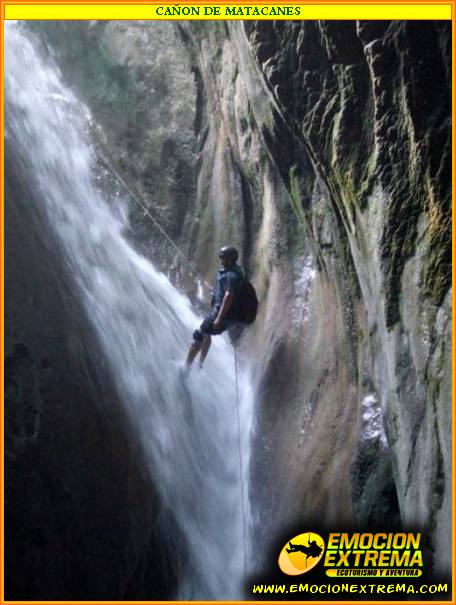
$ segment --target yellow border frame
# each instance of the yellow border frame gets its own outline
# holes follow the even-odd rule
[[[336,4],[321,4],[310,2],[304,4],[295,0],[287,4],[287,6],[300,6],[302,15],[297,16],[277,17],[254,17],[258,20],[272,19],[279,20],[326,19],[351,20],[355,18],[367,20],[377,19],[388,20],[400,20],[433,19],[440,20],[451,19],[451,6],[443,3],[433,4],[417,2],[413,3],[385,4],[352,3]],[[71,20],[75,19],[154,20],[182,20],[186,17],[162,15],[162,10],[169,2],[148,4],[132,3],[130,6],[118,3],[100,4],[56,4],[40,3],[35,5],[24,3],[6,4],[4,18],[15,20],[54,19]],[[226,7],[233,7],[233,3],[204,1],[179,2],[178,4],[194,7],[200,7],[201,14],[193,20],[244,20],[246,17],[234,17],[226,14]],[[261,8],[282,3],[269,0],[254,3],[250,0],[242,4]],[[221,9],[221,16],[204,15],[203,7],[216,6]]]
[[[454,62],[456,55],[455,28],[456,21],[455,10],[455,0],[448,1],[404,0],[397,2],[393,0],[378,1],[360,0],[334,0],[330,3],[323,0],[314,0],[310,3],[302,0],[294,0],[290,2],[267,0],[261,0],[262,5],[299,5],[306,9],[311,4],[318,11],[318,16],[306,17],[310,19],[322,18],[353,19],[359,18],[359,10],[367,6],[373,7],[388,6],[393,9],[399,5],[409,8],[421,6],[428,6],[429,14],[438,7],[447,7],[451,9],[450,18],[452,22],[452,84],[453,88],[452,109],[452,147],[453,159],[452,188],[455,192],[455,121],[456,113],[455,95],[456,79]],[[159,5],[221,5],[229,2],[203,0],[151,1],[139,0],[129,3],[118,0],[100,0],[93,2],[82,0],[78,2],[64,2],[57,0],[50,0],[42,3],[17,0],[0,0],[1,40],[1,91],[4,92],[4,35],[5,7],[31,7],[33,13],[46,5],[48,11],[58,11],[60,7],[84,7],[86,14],[66,18],[77,20],[99,18],[93,16],[94,5],[101,6],[105,9],[109,6],[113,7],[115,15],[106,13],[104,19],[119,18],[117,11],[121,6],[124,13],[123,19],[133,20],[137,18],[147,19],[151,17],[132,17],[133,6],[150,8]],[[4,164],[2,160],[1,173],[0,252],[0,278],[1,282],[0,299],[1,308],[0,327],[1,344],[0,361],[0,381],[1,385],[0,404],[1,416],[0,420],[1,430],[0,441],[1,447],[0,492],[0,556],[1,562],[0,585],[0,604],[59,604],[100,603],[111,604],[113,601],[4,601],[4,531],[5,527],[4,510],[4,373],[4,262],[5,258],[4,239]],[[455,423],[454,416],[456,397],[452,388],[452,477],[452,600],[442,601],[435,600],[401,601],[401,603],[421,604],[426,603],[441,604],[456,603],[455,546],[456,517],[455,510]],[[167,605],[172,602],[189,603],[223,603],[220,601],[115,601],[125,605],[134,605],[141,603]],[[454,309],[456,301],[456,295],[453,287],[452,294],[452,376],[456,370],[456,358],[454,352],[456,333],[454,325]],[[454,241],[455,237],[455,209],[452,205],[452,283],[454,287],[456,271],[455,266],[456,250]],[[358,604],[387,603],[394,604],[398,601],[379,600],[353,601],[334,600],[330,603],[354,603]],[[279,602],[294,604],[302,602],[326,605],[329,601],[287,601],[283,600],[267,601],[251,600],[254,602],[275,604]],[[1,104],[1,157],[4,158],[4,102]],[[259,5],[253,0],[231,0],[230,5]],[[47,19],[59,19],[58,13],[52,16],[47,12]],[[251,601],[223,601],[232,604],[246,603]],[[43,15],[32,17],[23,16],[14,18],[43,18]],[[338,16],[340,8],[344,10],[344,17]],[[388,19],[392,17],[380,16],[376,19]],[[429,16],[418,18],[423,19],[437,18]],[[168,16],[163,20],[171,20]],[[215,20],[213,16],[207,20]],[[307,16],[303,15],[300,20]]]
[[[4,12],[2,1],[1,12],[2,21],[1,26],[1,89],[2,93],[1,114],[1,184],[0,241],[0,280],[1,300],[0,333],[1,341],[0,364],[1,392],[0,396],[1,406],[1,416],[0,420],[1,432],[0,440],[1,444],[0,495],[0,512],[1,518],[0,541],[0,557],[1,561],[0,584],[0,603],[4,603],[4,538],[5,532],[4,503],[4,405],[4,353],[5,349],[4,344],[4,286],[5,282],[4,263],[4,162],[4,104],[3,100],[4,82],[4,37],[3,16]]]

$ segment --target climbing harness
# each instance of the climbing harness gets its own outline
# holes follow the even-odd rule
[[[244,480],[243,463],[241,439],[240,409],[238,383],[237,356],[236,344],[231,343],[234,351],[235,373],[235,392],[237,419],[238,441],[240,480],[241,502],[241,508],[243,543],[244,571],[244,576],[247,577],[247,537],[245,507]],[[211,289],[208,283],[201,275],[193,264],[167,233],[157,220],[139,198],[131,189],[125,181],[110,164],[104,157],[102,161],[124,187],[131,197],[142,209],[144,213],[148,217],[163,236],[168,242],[184,260],[201,282]]]

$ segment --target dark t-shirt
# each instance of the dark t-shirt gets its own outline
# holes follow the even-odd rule
[[[234,294],[234,299],[226,317],[234,317],[237,312],[239,304],[239,294],[244,278],[243,269],[238,265],[236,264],[229,269],[219,269],[217,276],[217,283],[214,295],[214,306],[220,309],[225,293],[228,291]]]

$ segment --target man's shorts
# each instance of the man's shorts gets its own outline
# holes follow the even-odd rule
[[[199,329],[194,331],[193,337],[196,342],[202,342],[205,335],[215,335],[220,334],[229,328],[235,321],[235,319],[223,318],[221,325],[216,331],[213,325],[219,311],[220,310],[216,308],[212,308],[207,315],[203,321]]]

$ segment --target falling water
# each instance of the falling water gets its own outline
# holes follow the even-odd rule
[[[195,371],[184,380],[179,368],[198,320],[189,303],[149,261],[134,250],[123,235],[127,222],[118,200],[112,201],[96,184],[94,169],[96,159],[88,134],[89,111],[63,84],[57,68],[49,59],[43,59],[31,34],[18,23],[7,23],[5,27],[5,135],[15,160],[27,166],[28,178],[32,179],[40,204],[35,210],[45,216],[65,257],[65,262],[103,349],[109,369],[143,450],[154,482],[186,541],[178,594],[178,599],[241,599],[244,567],[243,507],[247,531],[249,526],[247,475],[249,459],[249,435],[252,418],[252,399],[247,375],[240,375],[240,436],[237,425],[233,350],[225,339],[217,338],[203,371]],[[242,447],[244,477],[240,474],[239,441]],[[244,484],[244,506],[241,500],[241,480]]]

